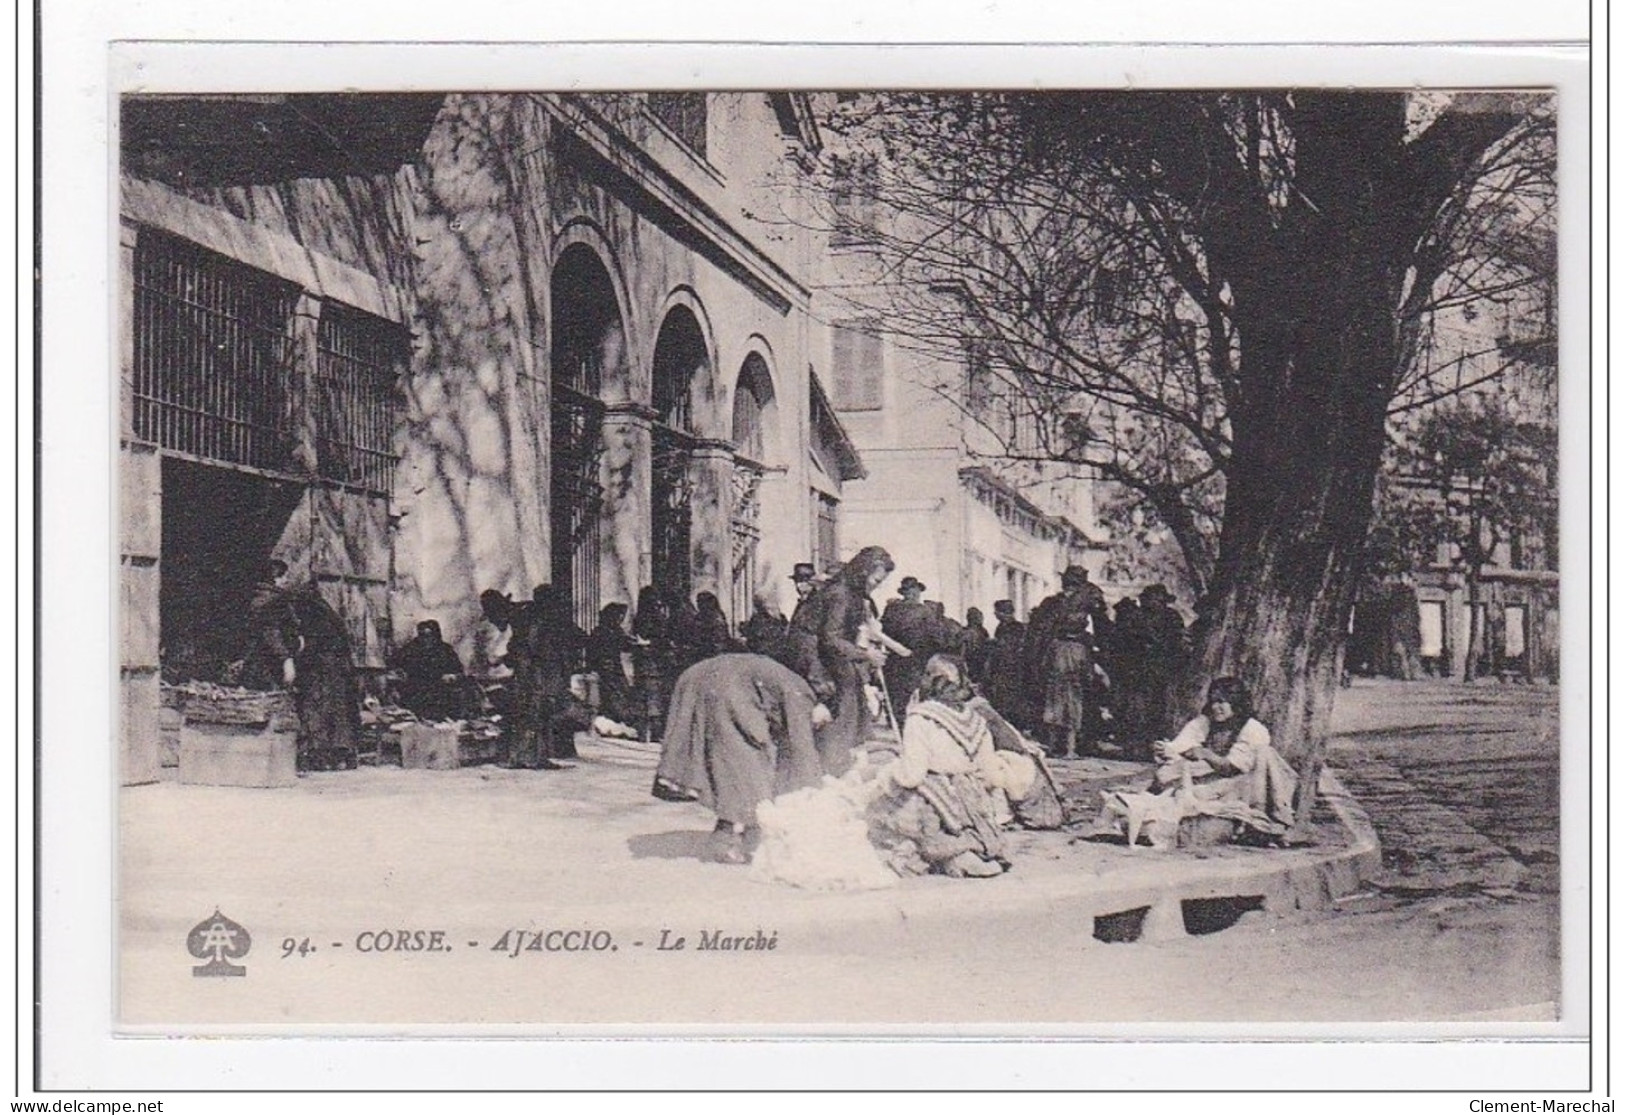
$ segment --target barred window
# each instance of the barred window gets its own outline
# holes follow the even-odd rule
[[[707,153],[708,95],[702,92],[660,93],[652,92],[647,97],[648,110],[685,145],[703,159]]]
[[[398,325],[333,302],[325,302],[318,323],[318,354],[314,416],[317,433],[318,472],[321,477],[381,492],[390,491],[396,459],[392,451],[392,437],[397,418],[398,382],[406,352],[404,332]]]
[[[843,411],[872,411],[883,407],[883,343],[872,322],[862,321],[835,325],[832,330],[833,402],[836,409]]]
[[[143,228],[136,243],[134,263],[134,341],[133,424],[136,437],[202,459],[278,471],[291,469],[293,446],[290,319],[298,292],[294,285],[178,238]]]

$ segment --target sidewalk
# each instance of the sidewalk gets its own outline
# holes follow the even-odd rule
[[[1010,874],[991,880],[909,879],[888,890],[822,894],[757,882],[746,869],[704,863],[698,858],[714,818],[698,804],[658,802],[648,792],[658,752],[649,744],[591,740],[572,769],[555,772],[512,771],[489,766],[443,772],[382,767],[306,776],[291,790],[258,790],[163,783],[122,790],[122,1018],[128,1023],[441,1022],[451,1023],[586,1022],[889,1021],[963,1009],[945,1001],[899,1011],[896,1003],[919,997],[921,959],[976,956],[996,942],[1021,942],[1024,993],[1040,1004],[1057,965],[1090,952],[1119,953],[1101,941],[1166,940],[1221,925],[1255,908],[1280,913],[1324,906],[1355,889],[1380,860],[1375,838],[1357,807],[1328,776],[1319,846],[1291,851],[1225,848],[1170,853],[1072,841],[1067,833],[1015,833]],[[184,942],[190,928],[217,908],[253,933],[249,979],[194,980]],[[443,932],[444,952],[359,953],[367,930]],[[1140,774],[1136,764],[1078,761],[1057,764],[1063,785],[1095,785]],[[774,941],[771,948],[742,955],[701,948],[701,935]],[[607,946],[566,952],[530,945],[556,928]],[[781,980],[834,971],[835,980],[784,995]],[[853,998],[882,1007],[844,1017]]]

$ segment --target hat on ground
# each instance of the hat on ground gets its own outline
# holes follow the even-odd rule
[[[800,582],[817,580],[816,566],[809,562],[799,562],[794,565],[790,579],[795,582]]]
[[[922,592],[928,587],[914,576],[907,576],[900,582],[899,589],[900,592],[906,592],[912,589],[916,589]]]

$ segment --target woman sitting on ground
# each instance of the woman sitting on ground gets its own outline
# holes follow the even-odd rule
[[[1008,798],[1025,796],[1038,772],[1027,756],[996,749],[987,719],[971,705],[975,695],[961,659],[940,653],[929,660],[903,728],[901,755],[881,773],[891,784],[870,809],[871,837],[899,874],[939,873],[955,877],[986,877],[999,875],[1010,867],[1002,824],[1012,819]]]
[[[1173,739],[1157,745],[1163,763],[1148,794],[1110,794],[1105,809],[1125,829],[1132,843],[1141,832],[1143,820],[1175,826],[1184,819],[1203,816],[1228,820],[1257,839],[1276,841],[1292,829],[1297,775],[1273,747],[1268,729],[1253,714],[1252,699],[1244,683],[1233,677],[1219,677],[1210,684],[1202,713],[1188,722]],[[1153,843],[1172,844],[1172,833],[1148,833]]]

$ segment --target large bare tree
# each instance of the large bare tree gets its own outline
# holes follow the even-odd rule
[[[1030,416],[1010,455],[1065,463],[1120,486],[1175,539],[1199,595],[1196,651],[1173,698],[1188,703],[1208,677],[1233,673],[1246,679],[1288,756],[1315,781],[1392,412],[1431,405],[1489,373],[1479,359],[1438,358],[1434,326],[1452,307],[1515,299],[1555,271],[1550,245],[1552,137],[1548,102],[1534,95],[1303,90],[1267,92],[1079,92],[1036,94],[905,94],[843,99],[827,121],[834,138],[823,162],[829,221],[840,240],[862,243],[868,268],[846,293],[900,342],[967,365],[972,380],[959,395],[985,421],[990,397]]]

